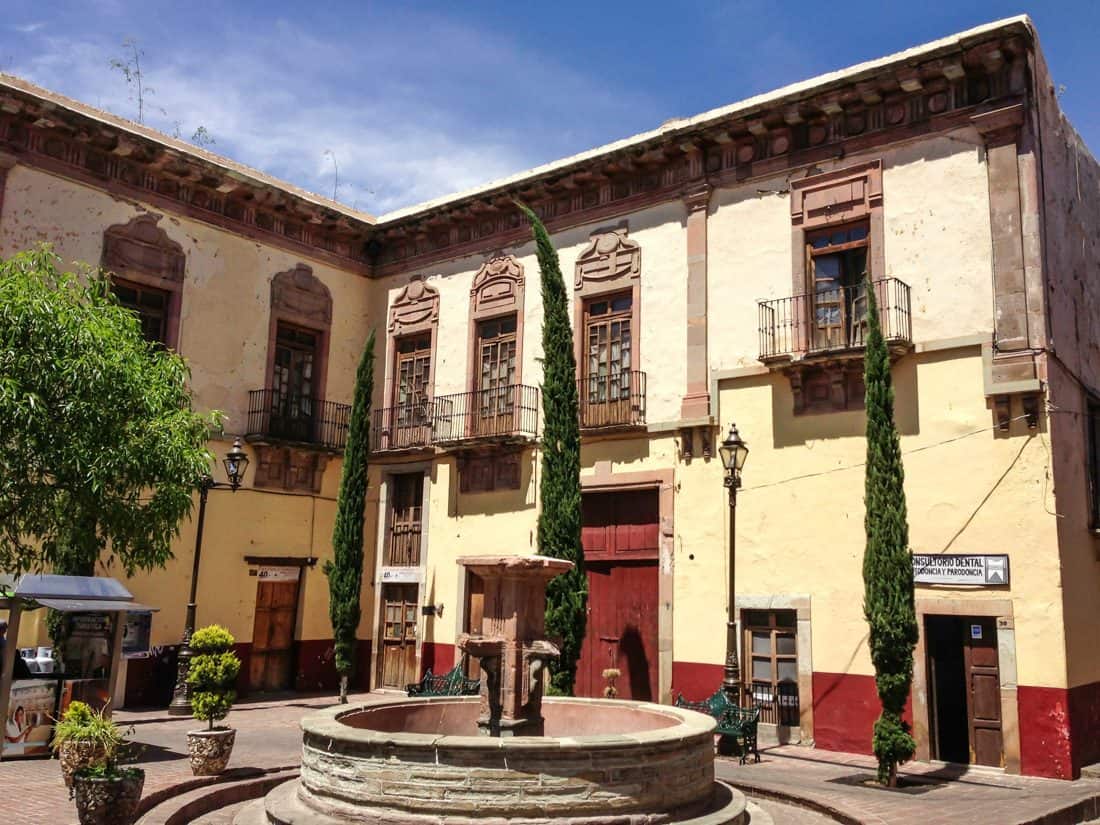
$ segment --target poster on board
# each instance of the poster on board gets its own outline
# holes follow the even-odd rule
[[[7,717],[4,722],[2,757],[6,759],[15,757],[47,755],[53,727],[57,680],[30,679],[13,681],[10,693]]]

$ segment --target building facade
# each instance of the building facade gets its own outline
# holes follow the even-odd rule
[[[326,583],[316,562],[331,556],[330,534],[355,363],[370,328],[378,333],[359,683],[387,690],[456,664],[455,638],[481,622],[480,583],[460,576],[459,555],[536,552],[541,420],[541,296],[532,240],[513,200],[528,202],[550,228],[572,296],[582,437],[583,539],[591,596],[577,691],[599,696],[605,667],[618,667],[620,696],[668,702],[678,693],[699,699],[719,686],[724,657],[730,518],[716,447],[733,420],[751,448],[736,512],[736,608],[744,682],[777,737],[829,749],[867,751],[878,708],[862,610],[864,416],[862,366],[869,275],[892,354],[921,631],[910,710],[920,758],[989,765],[1014,773],[1069,777],[1100,758],[1100,555],[1100,360],[1098,356],[1100,169],[1061,112],[1030,21],[1018,17],[693,117],[478,189],[373,219],[91,109],[8,79],[0,90],[0,158],[6,170],[0,226],[4,254],[50,239],[64,258],[102,262],[156,334],[191,360],[197,405],[229,412],[227,431],[247,436],[256,470],[241,492],[211,495],[199,595],[199,622],[222,621],[241,639],[248,688],[327,688],[333,683]],[[181,628],[194,525],[185,523],[171,567],[130,581],[139,600],[163,606],[153,621],[153,645],[172,646]],[[131,660],[126,697],[141,701],[172,657]]]

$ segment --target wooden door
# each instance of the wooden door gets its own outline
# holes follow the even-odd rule
[[[481,633],[484,613],[484,579],[470,571],[466,572],[466,604],[464,628],[465,632],[473,634]],[[466,661],[465,671],[468,678],[481,678],[481,670],[478,658],[470,656]]]
[[[423,494],[424,473],[405,473],[391,476],[392,504],[390,510],[390,525],[385,560],[385,566],[417,567],[420,563],[420,550],[422,530]]]
[[[974,764],[1003,767],[1003,746],[998,651],[995,619],[988,617],[967,617],[962,620],[964,635],[964,661],[967,692],[967,708],[970,748],[970,762]]]
[[[406,685],[417,680],[416,655],[417,600],[418,584],[388,584],[383,586],[382,611],[382,655],[379,659],[379,687],[404,690]]]
[[[596,427],[627,423],[632,420],[630,407],[632,402],[631,371],[633,367],[632,320],[632,293],[625,293],[592,300],[585,305],[585,350],[579,403],[582,427]]]
[[[807,236],[807,251],[814,349],[832,349],[863,345],[866,320],[866,299],[863,281],[866,274],[870,228],[864,222],[846,227],[832,228],[811,233]]]
[[[583,499],[582,537],[589,590],[586,632],[578,665],[576,695],[602,697],[608,680],[602,675],[607,668],[620,670],[616,683],[619,699],[658,700],[658,596],[659,506],[656,488],[608,493],[586,494]]]
[[[292,686],[294,668],[293,649],[298,597],[298,581],[261,581],[257,585],[257,595],[250,665],[249,682],[251,689],[259,691],[271,691],[286,690]]]
[[[514,422],[517,339],[517,319],[515,315],[481,322],[478,326],[478,350],[480,362],[476,401],[476,415],[473,421],[474,432],[470,435],[486,436],[509,434],[517,428]]]
[[[429,394],[431,371],[431,335],[424,334],[398,340],[396,347],[395,381],[393,402],[395,419],[392,435],[392,448],[421,446],[430,442],[431,419]]]

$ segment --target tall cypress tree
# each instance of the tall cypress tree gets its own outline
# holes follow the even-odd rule
[[[348,680],[355,667],[356,633],[361,614],[360,599],[363,559],[363,539],[365,502],[368,485],[368,456],[375,337],[373,329],[367,341],[356,375],[356,383],[345,450],[333,537],[334,559],[325,563],[324,572],[328,578],[330,599],[329,613],[334,635],[336,670],[340,677],[340,703],[347,703]]]
[[[572,561],[575,568],[549,582],[546,597],[546,627],[549,637],[561,640],[561,656],[551,667],[551,692],[570,696],[573,692],[577,663],[585,633],[587,585],[581,540],[580,442],[576,369],[568,306],[568,297],[557,254],[543,224],[528,207],[518,204],[532,225],[540,269],[543,310],[542,338],[544,375],[542,393],[543,413],[541,507],[538,523],[538,547],[541,554]]]
[[[868,330],[865,357],[867,449],[865,495],[864,614],[869,626],[869,644],[882,711],[873,728],[873,749],[878,761],[878,781],[893,787],[896,783],[897,766],[913,756],[915,743],[902,714],[910,689],[913,670],[913,652],[918,636],[914,599],[914,580],[908,542],[907,513],[900,443],[893,416],[894,392],[892,387],[889,353],[881,331],[876,295],[869,279],[864,280],[868,303]]]

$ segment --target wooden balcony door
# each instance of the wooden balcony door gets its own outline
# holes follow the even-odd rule
[[[868,257],[868,225],[863,223],[847,227],[834,228],[811,233],[807,236],[807,252],[809,260],[812,348],[816,350],[840,349],[863,345],[866,331],[867,303],[864,283]]]
[[[399,339],[396,346],[395,380],[393,404],[394,408],[394,419],[391,434],[391,447],[421,446],[430,442],[432,420],[430,400],[431,360],[431,338],[430,333]]]
[[[630,407],[632,396],[630,384],[633,366],[632,325],[633,296],[630,292],[590,300],[585,304],[584,321],[585,347],[579,404],[582,427],[598,427],[632,421]]]
[[[252,646],[249,659],[249,686],[254,691],[278,691],[292,688],[294,671],[293,645],[298,603],[299,583],[295,575],[292,581],[288,579],[270,580],[261,579],[257,584],[256,604]]]
[[[476,402],[476,414],[473,421],[474,435],[486,436],[495,435],[507,435],[515,430],[515,396],[517,344],[517,318],[515,314],[501,318],[483,321],[478,324],[478,351],[480,358]]]
[[[382,590],[382,654],[379,658],[379,687],[391,689],[404,689],[406,685],[417,680],[416,653],[416,637],[418,602],[418,584],[385,584]]]
[[[313,431],[315,396],[314,374],[318,351],[318,334],[313,331],[280,322],[277,328],[274,358],[271,419],[271,436],[305,442],[313,441]]]
[[[423,472],[398,474],[391,476],[390,486],[392,498],[385,562],[385,566],[414,567],[420,566],[420,556],[422,529],[423,497]]]

